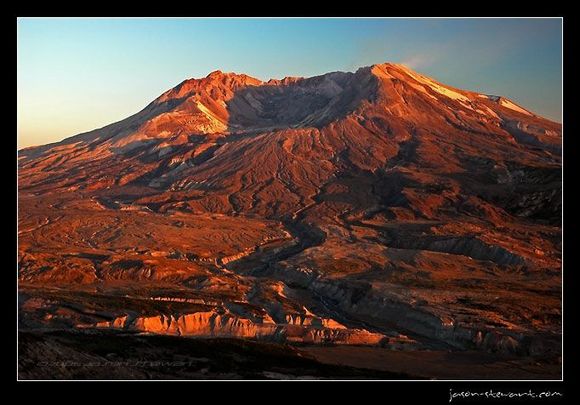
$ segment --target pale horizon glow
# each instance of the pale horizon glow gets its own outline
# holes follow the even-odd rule
[[[292,76],[310,77],[334,71],[354,71],[359,67],[386,62],[402,63],[440,82],[459,88],[507,97],[525,108],[554,121],[561,122],[562,105],[562,19],[459,19],[303,18],[281,19],[235,18],[18,18],[18,43],[17,80],[18,148],[55,142],[77,134],[99,128],[123,119],[139,111],[161,94],[186,79],[204,77],[213,70],[244,73],[262,80]]]

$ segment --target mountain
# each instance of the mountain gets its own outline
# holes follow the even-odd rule
[[[216,71],[201,79],[189,79],[164,93],[137,114],[116,123],[51,144],[19,150],[19,270],[23,327],[103,327],[181,335],[259,337],[288,341],[380,344],[389,347],[479,349],[529,356],[561,353],[561,125],[536,115],[510,99],[453,88],[398,64],[385,63],[362,68],[353,73],[335,72],[316,77],[261,81],[246,75]]]

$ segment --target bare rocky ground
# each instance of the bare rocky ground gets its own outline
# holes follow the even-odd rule
[[[238,343],[218,343],[227,351],[244,344],[257,349],[275,347],[293,357],[298,351],[318,364],[360,368],[348,373],[402,373],[422,377],[420,364],[426,361],[426,378],[494,378],[560,378],[561,344],[561,127],[502,98],[451,88],[399,65],[385,64],[361,69],[355,73],[333,73],[309,79],[292,78],[262,82],[247,76],[215,72],[203,79],[190,79],[160,96],[141,112],[118,123],[53,144],[19,151],[19,322],[26,349],[21,357],[27,366],[22,375],[32,379],[45,371],[30,369],[43,349],[82,358],[82,349],[75,344],[101,333],[99,340],[137,342],[150,339],[208,348],[216,338],[237,338]],[[133,369],[121,371],[145,378],[163,377]],[[70,376],[70,370],[55,368],[55,378]],[[247,377],[235,366],[231,375]],[[444,360],[452,365],[446,370],[437,365]],[[206,378],[194,371],[187,378]]]

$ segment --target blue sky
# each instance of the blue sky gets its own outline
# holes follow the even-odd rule
[[[163,92],[187,78],[203,77],[215,69],[245,73],[264,80],[289,76],[311,76],[333,71],[353,71],[362,66],[389,61],[403,63],[446,84],[465,89],[507,96],[529,109],[555,121],[561,121],[561,19],[71,19],[39,19],[25,18],[18,21],[18,93],[19,147],[48,143],[122,119],[138,111]]]

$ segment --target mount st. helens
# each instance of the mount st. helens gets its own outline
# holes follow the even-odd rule
[[[456,89],[419,74],[403,66],[389,63],[359,69],[354,73],[335,72],[316,77],[261,81],[245,75],[216,71],[201,79],[189,79],[161,95],[142,111],[122,121],[53,144],[19,150],[19,236],[20,328],[105,328],[190,336],[248,337],[283,342],[363,344],[412,349],[480,350],[519,356],[559,356],[561,329],[561,125],[538,116],[506,98]]]

